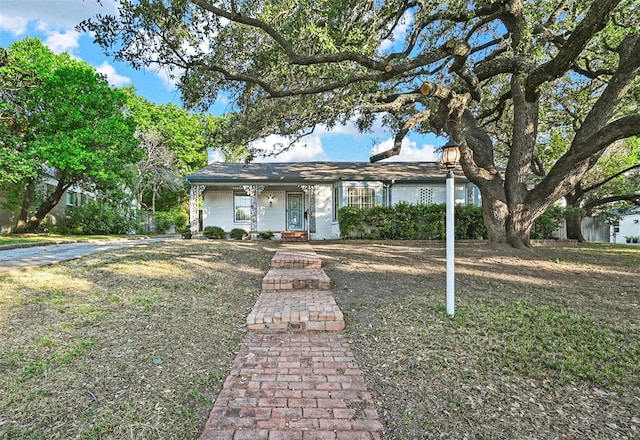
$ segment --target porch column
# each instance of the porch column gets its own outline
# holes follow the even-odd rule
[[[199,203],[200,197],[205,189],[205,185],[191,185],[190,190],[190,230],[192,234],[198,233],[199,221]]]
[[[308,216],[308,232],[316,232],[316,219],[315,215],[316,209],[316,202],[315,197],[316,189],[316,185],[300,185],[301,190],[307,195],[309,201]]]
[[[264,190],[265,186],[263,185],[243,185],[242,187],[246,193],[250,196],[250,226],[251,232],[257,232],[258,226],[258,211],[257,198],[260,193]]]

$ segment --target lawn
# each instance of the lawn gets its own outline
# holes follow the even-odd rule
[[[471,438],[511,439],[632,438],[640,436],[640,295],[638,287],[640,248],[627,246],[587,245],[576,247],[539,247],[533,253],[505,252],[475,243],[459,243],[457,249],[457,315],[451,319],[444,311],[444,250],[442,242],[313,242],[335,284],[334,294],[347,319],[346,333],[385,426],[384,439]],[[174,240],[107,252],[69,262],[0,277],[0,439],[196,439],[246,333],[245,320],[260,292],[260,281],[278,244],[270,241]]]

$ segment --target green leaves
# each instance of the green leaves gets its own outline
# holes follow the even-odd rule
[[[61,191],[54,197],[46,200],[38,207],[30,207],[38,212],[34,220],[37,224],[59,200],[63,191],[75,184],[93,188],[121,186],[127,169],[126,164],[136,160],[139,155],[134,136],[135,122],[123,112],[126,101],[125,92],[110,87],[105,78],[85,63],[73,60],[67,55],[54,55],[38,39],[25,39],[10,46],[7,65],[0,69],[0,95],[3,99],[0,142],[3,148],[0,158],[0,183],[19,184],[32,184],[47,173],[56,178]],[[23,210],[20,215],[25,222],[27,211]]]

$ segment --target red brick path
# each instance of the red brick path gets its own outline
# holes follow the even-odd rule
[[[249,333],[216,400],[200,440],[326,440],[379,440],[382,427],[361,373],[346,340],[340,331],[344,325],[342,314],[329,291],[298,290],[294,291],[263,292],[247,320],[250,329],[258,329]],[[321,265],[309,244],[282,245],[272,261],[274,266],[285,260],[292,271]],[[302,268],[295,256],[297,251],[305,262]],[[326,275],[320,268],[319,278],[323,280]]]

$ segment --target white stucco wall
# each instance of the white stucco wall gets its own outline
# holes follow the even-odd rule
[[[625,215],[620,221],[619,226],[619,232],[615,236],[615,242],[619,244],[627,244],[625,237],[640,237],[640,214]]]
[[[203,194],[203,228],[209,226],[219,226],[228,232],[235,227],[244,227],[244,225],[238,225],[234,224],[233,205],[233,190],[227,191],[205,191]]]
[[[317,240],[338,238],[339,234],[334,232],[333,223],[333,185],[316,185],[316,195],[315,199],[316,211],[315,217],[316,221],[316,232],[311,234],[311,238]]]
[[[285,219],[286,191],[276,191],[265,189],[258,197],[258,231],[283,231],[286,218]],[[269,196],[272,195],[272,204],[269,203]]]

